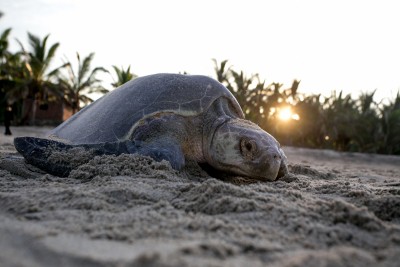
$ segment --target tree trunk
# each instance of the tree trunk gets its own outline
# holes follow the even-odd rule
[[[31,113],[30,120],[30,124],[31,126],[35,125],[36,116],[37,108],[37,101],[35,96],[32,102]]]
[[[79,95],[78,93],[75,97],[73,108],[73,114],[77,113],[79,110]]]

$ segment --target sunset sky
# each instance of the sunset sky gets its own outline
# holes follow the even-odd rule
[[[3,0],[0,9],[4,14],[0,22],[0,31],[12,26],[12,39],[18,38],[27,46],[27,32],[43,37],[50,32],[50,43],[60,42],[57,58],[58,63],[66,57],[73,61],[77,51],[83,56],[95,51],[94,66],[103,66],[111,70],[111,65],[126,67],[131,64],[131,70],[140,76],[160,72],[184,72],[214,76],[212,58],[219,60],[228,59],[236,70],[243,70],[246,74],[257,73],[268,83],[280,82],[289,87],[293,79],[301,79],[300,91],[329,95],[332,90],[343,91],[357,95],[361,91],[371,91],[378,88],[377,98],[393,97],[400,88],[400,21],[398,1],[377,0],[373,1],[320,1],[300,0],[261,1],[251,0],[241,1],[209,0],[195,1],[161,0],[131,1],[115,0],[111,1],[91,0]],[[18,49],[17,43],[12,40],[12,50]],[[108,80],[105,87],[110,87]]]

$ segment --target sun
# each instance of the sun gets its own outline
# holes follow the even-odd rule
[[[279,109],[278,112],[278,118],[283,121],[287,121],[291,119],[294,120],[299,120],[300,118],[298,114],[293,113],[290,107],[285,107],[287,108]]]
[[[282,109],[278,111],[278,115],[279,119],[284,120],[282,121],[286,121],[290,119],[292,114],[291,109],[289,108],[286,108]]]

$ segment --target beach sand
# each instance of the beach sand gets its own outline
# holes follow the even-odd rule
[[[0,266],[294,266],[400,266],[400,157],[285,147],[291,174],[276,182],[261,182],[244,185],[236,185],[210,177],[195,164],[191,164],[182,172],[174,171],[167,162],[155,162],[148,158],[131,155],[122,155],[118,157],[98,157],[74,170],[68,178],[60,178],[43,173],[23,161],[16,152],[12,144],[12,137],[21,136],[42,136],[51,128],[29,127],[12,127],[14,136],[10,137],[0,136]]]

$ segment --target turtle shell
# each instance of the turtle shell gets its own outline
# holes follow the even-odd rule
[[[222,97],[227,99],[231,106],[232,116],[243,119],[243,113],[237,101],[227,88],[215,80],[206,76],[171,74],[155,74],[138,78],[124,84],[83,109],[53,130],[49,137],[63,140],[73,144],[87,144],[122,141],[128,139],[129,135],[141,119],[167,112],[183,116],[197,116],[207,111],[214,101]]]

